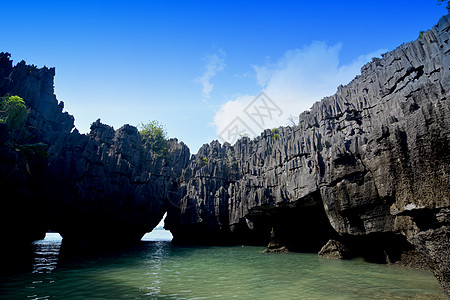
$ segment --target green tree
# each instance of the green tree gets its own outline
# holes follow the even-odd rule
[[[8,140],[3,144],[0,147],[6,147],[12,149],[17,152],[27,172],[31,175],[30,162],[35,162],[39,160],[46,160],[48,157],[48,145],[42,142],[34,143],[25,143],[33,137],[25,125],[30,110],[27,107],[25,102],[20,96],[6,96],[0,98],[0,123],[6,124],[11,134]]]
[[[278,139],[279,137],[279,129],[277,128],[273,128],[272,131],[273,137],[274,139]]]
[[[24,100],[18,96],[8,96],[0,98],[0,123],[7,124],[11,131],[14,132],[22,129],[28,117],[29,111]]]
[[[157,155],[161,156],[165,156],[167,153],[167,133],[163,125],[157,121],[153,120],[146,124],[142,123],[138,125],[140,135],[145,145],[148,145]]]

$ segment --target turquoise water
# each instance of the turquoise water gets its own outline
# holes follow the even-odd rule
[[[150,235],[146,235],[140,244],[130,249],[98,255],[86,255],[76,259],[62,260],[59,256],[61,241],[57,235],[51,234],[44,240],[35,242],[35,257],[32,271],[8,276],[0,277],[0,299],[229,299],[233,298],[242,299],[446,299],[435,278],[428,272],[368,263],[361,260],[338,261],[322,259],[313,254],[286,253],[282,254],[262,254],[263,247],[246,246],[220,247],[191,247],[171,245],[164,231],[154,232]]]

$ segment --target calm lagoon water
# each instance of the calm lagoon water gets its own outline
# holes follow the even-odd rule
[[[198,247],[174,246],[169,241],[171,237],[164,231],[155,230],[152,234],[146,235],[140,244],[126,250],[92,255],[84,255],[76,259],[63,260],[60,255],[61,240],[58,234],[48,234],[45,240],[35,242],[34,264],[31,271],[10,275],[3,275],[0,279],[0,299],[229,299],[233,298],[244,299],[447,299],[434,277],[428,272],[368,263],[361,260],[338,261],[322,259],[314,254],[287,253],[281,254],[262,254],[263,247],[246,246],[220,247]]]

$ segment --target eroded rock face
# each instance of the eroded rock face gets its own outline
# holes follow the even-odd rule
[[[3,238],[8,241],[9,247],[2,247],[1,251],[9,251],[16,252],[22,248],[27,248],[30,242],[44,237],[49,225],[45,208],[46,197],[43,192],[46,182],[43,174],[47,164],[46,160],[41,157],[32,156],[10,144],[12,140],[22,143],[31,143],[44,142],[48,144],[54,143],[60,135],[69,134],[73,126],[73,117],[62,112],[63,102],[58,103],[53,92],[53,83],[54,69],[45,67],[41,69],[27,65],[22,61],[13,67],[9,54],[0,52],[0,96],[11,95],[18,95],[26,100],[27,105],[31,108],[26,125],[26,135],[21,132],[10,132],[8,127],[3,124],[0,125],[0,189],[2,193],[0,204],[0,231]],[[17,249],[13,247],[17,245]]]
[[[50,147],[50,155],[49,166],[46,171],[52,186],[60,187],[52,192],[52,209],[59,215],[53,223],[63,237],[88,242],[86,232],[90,232],[93,239],[98,240],[99,235],[105,239],[129,241],[139,240],[146,232],[150,232],[161,220],[170,203],[179,201],[177,181],[182,169],[187,163],[190,155],[188,147],[174,139],[168,141],[168,154],[164,156],[156,154],[143,144],[136,128],[127,124],[116,130],[97,121],[92,124],[90,135],[81,135],[76,133],[66,136]]]
[[[389,253],[391,241],[399,240],[398,245],[405,245],[404,238],[430,260],[436,275],[448,292],[449,275],[450,139],[450,73],[449,16],[444,16],[434,28],[415,41],[401,46],[364,66],[359,76],[346,86],[340,86],[336,94],[314,104],[312,109],[301,114],[298,127],[279,128],[278,136],[267,130],[253,140],[244,137],[233,146],[216,142],[203,146],[190,162],[181,177],[182,198],[178,209],[171,209],[166,225],[172,232],[176,241],[201,237],[199,242],[214,242],[217,237],[243,241],[268,241],[272,228],[283,227],[282,233],[287,243],[306,244],[315,242],[313,237],[321,234],[326,241],[336,235],[351,245],[358,245],[358,239],[365,242],[377,241],[378,255]],[[320,217],[312,217],[308,210],[320,216],[320,212],[326,214],[326,222]],[[308,227],[300,221],[308,217]],[[293,214],[289,213],[294,209],[298,212]]]
[[[21,62],[13,67],[8,54],[0,53],[0,97],[8,94],[21,96],[31,110],[25,128],[27,135],[26,143],[43,142],[49,146],[47,159],[36,159],[24,156],[13,147],[6,145],[10,134],[5,126],[0,126],[0,171],[2,191],[9,195],[8,201],[2,201],[2,233],[18,238],[27,243],[43,236],[49,228],[61,233],[66,243],[70,241],[85,245],[108,242],[115,243],[140,240],[142,235],[150,231],[158,224],[170,203],[177,203],[179,198],[178,179],[190,156],[189,149],[183,144],[174,139],[168,141],[168,155],[158,155],[142,143],[137,129],[127,124],[117,130],[103,124],[98,120],[92,124],[90,133],[86,135],[80,134],[74,127],[74,118],[63,110],[64,104],[56,100],[53,88],[54,69],[43,68],[39,69]]]

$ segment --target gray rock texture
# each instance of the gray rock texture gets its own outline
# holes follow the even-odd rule
[[[334,240],[329,240],[322,248],[319,252],[318,255],[321,257],[331,259],[343,259],[351,257],[350,251],[341,242]]]
[[[268,129],[255,139],[243,138],[232,145],[215,142],[203,146],[182,172],[181,187],[183,194],[179,207],[170,210],[166,225],[173,233],[175,241],[214,242],[228,238],[232,241],[269,241],[271,229],[290,248],[316,252],[331,238],[336,237],[354,251],[382,257],[386,261],[413,246],[430,261],[435,274],[446,291],[450,293],[450,232],[449,227],[450,185],[450,71],[449,16],[444,16],[434,28],[426,32],[417,40],[403,45],[379,59],[375,58],[361,69],[361,75],[345,86],[339,86],[336,94],[314,104],[310,110],[301,114],[298,126],[279,129],[277,137]]]

